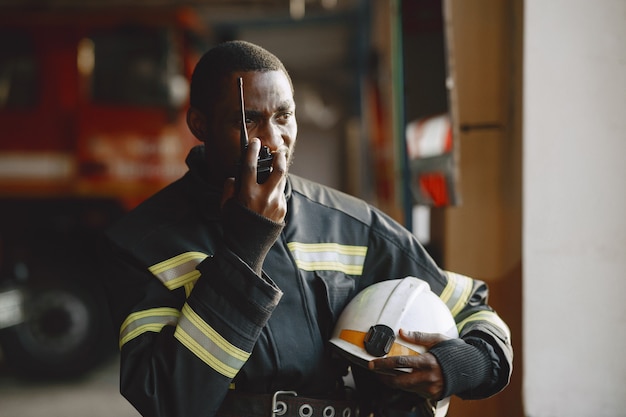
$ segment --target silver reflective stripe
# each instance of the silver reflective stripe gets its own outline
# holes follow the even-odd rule
[[[235,376],[251,354],[235,346],[229,342],[216,331],[186,304],[182,310],[182,315],[174,335],[177,339],[195,355],[216,371],[225,376],[231,378]]]
[[[349,275],[362,275],[363,266],[367,252],[367,246],[359,246],[343,245],[335,243],[311,243],[289,242],[288,246],[296,262],[298,268],[308,271],[319,271],[326,270],[339,271]]]
[[[129,341],[146,332],[160,332],[165,325],[176,325],[180,316],[180,312],[173,308],[161,307],[163,308],[156,308],[135,312],[130,314],[123,323],[120,329],[120,337],[119,344],[120,348]]]
[[[500,329],[505,335],[507,342],[510,342],[511,338],[511,333],[509,328],[503,320],[494,312],[485,310],[473,314],[465,319],[461,322],[457,324],[457,328],[460,332],[468,323],[480,321],[487,322]]]
[[[200,277],[200,273],[195,267],[204,260],[209,255],[199,252],[186,252],[164,261],[163,261],[148,268],[168,289],[173,290],[184,286],[188,297],[195,281]]]

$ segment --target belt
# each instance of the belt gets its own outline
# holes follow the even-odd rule
[[[358,417],[358,410],[356,401],[340,400],[332,400],[300,397],[295,391],[277,391],[273,394],[251,394],[230,390],[216,414],[217,417]]]

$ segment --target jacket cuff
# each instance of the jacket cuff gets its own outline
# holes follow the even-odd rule
[[[448,397],[452,395],[470,391],[491,380],[492,370],[492,364],[489,353],[484,351],[477,347],[466,342],[461,338],[444,341],[438,344],[428,351],[435,356],[439,363],[444,377],[444,393],[442,398]]]
[[[227,201],[223,209],[224,229],[224,240],[229,249],[241,258],[257,275],[261,275],[263,263],[267,254],[284,227],[284,223],[276,223],[248,209],[234,200],[234,199]]]

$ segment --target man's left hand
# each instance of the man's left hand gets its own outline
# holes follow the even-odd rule
[[[375,359],[369,362],[369,370],[381,372],[387,372],[399,368],[411,368],[411,372],[404,372],[393,375],[380,373],[379,377],[382,382],[393,388],[416,393],[425,398],[436,400],[440,400],[443,393],[444,385],[443,375],[439,364],[434,355],[428,352],[419,355],[411,356],[390,356],[385,358]],[[407,331],[400,329],[400,336],[407,341],[424,347],[428,350],[438,343],[450,339],[442,334],[425,333],[416,331]]]

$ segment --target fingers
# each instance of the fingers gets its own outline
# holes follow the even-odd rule
[[[284,184],[286,180],[286,176],[288,168],[287,159],[287,153],[288,151],[286,147],[283,147],[274,152],[273,151],[272,171],[267,181],[271,181],[272,186],[277,187],[282,183],[283,187],[279,187],[284,190]]]
[[[402,329],[400,329],[399,333],[402,339],[417,345],[423,346],[428,349],[441,342],[449,339],[450,338],[442,334],[434,333],[428,333],[417,331],[409,331]]]
[[[389,356],[382,358],[372,360],[369,364],[369,369],[380,371],[390,370],[396,368],[418,368],[423,365],[425,353],[420,355],[398,356]],[[436,333],[429,333],[418,331],[408,331],[400,328],[399,334],[402,339],[413,344],[424,347],[426,351],[441,342],[450,339],[447,336]]]
[[[415,356],[395,356],[372,360],[369,364],[370,369],[379,373],[379,379],[387,385],[393,388],[416,393],[426,398],[436,399],[440,398],[443,391],[444,384],[442,372],[436,359],[433,355],[427,352],[423,354]],[[394,375],[390,371],[399,368],[405,368],[406,372],[396,371]]]
[[[262,144],[258,138],[250,139],[247,152],[244,157],[240,173],[242,184],[257,184],[257,176],[258,160]],[[283,181],[288,169],[287,157],[288,151],[288,147],[282,147],[272,153],[272,168],[271,173],[266,183],[271,180],[270,185],[274,187]]]
[[[244,156],[239,179],[234,193],[239,202],[249,209],[275,222],[282,222],[286,214],[286,199],[284,193],[286,185],[287,161],[286,148],[273,153],[272,170],[267,180],[260,184],[257,183],[257,166],[259,153],[261,149],[261,141],[257,138],[252,138],[249,143],[247,152]]]
[[[371,360],[368,364],[369,369],[375,371],[380,371],[385,372],[392,371],[399,368],[420,368],[420,361],[419,359],[421,355],[416,355],[414,356],[389,356],[382,358]]]

